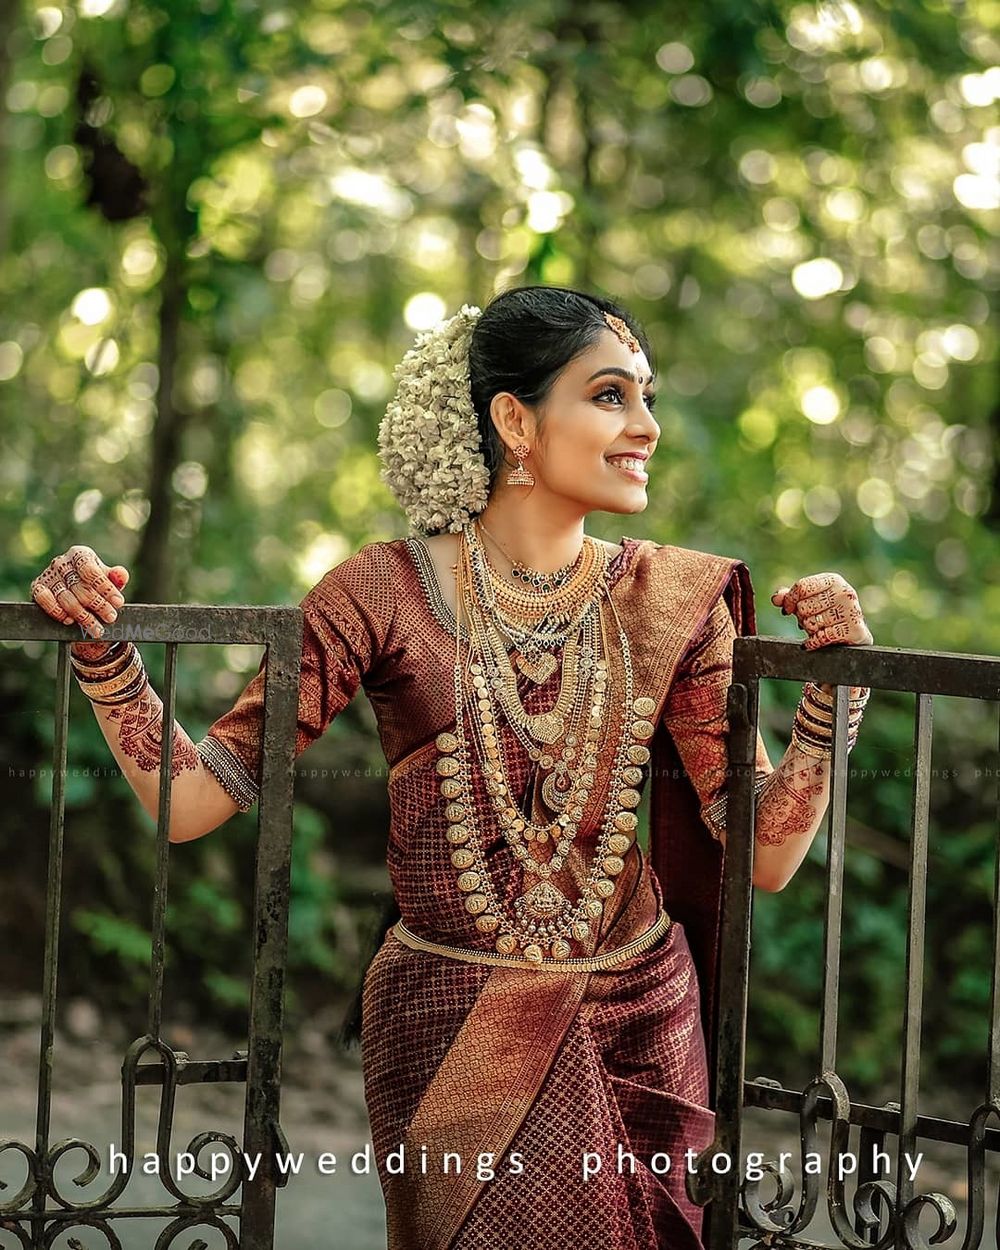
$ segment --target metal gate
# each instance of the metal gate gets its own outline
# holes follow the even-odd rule
[[[754,637],[735,640],[733,678],[728,697],[730,788],[720,959],[715,1141],[698,1157],[688,1184],[692,1199],[705,1204],[708,1250],[733,1250],[737,1247],[877,1247],[911,1250],[945,1242],[965,1250],[982,1247],[986,1207],[985,1152],[1000,1150],[1000,1000],[997,983],[1000,966],[1000,870],[995,874],[993,898],[993,958],[985,1096],[964,1122],[919,1114],[918,1103],[933,697],[939,695],[992,700],[1000,699],[1000,658],[880,647],[839,647],[805,651],[798,642]],[[834,683],[836,691],[831,789],[827,820],[827,878],[819,1070],[803,1090],[782,1088],[776,1080],[745,1081],[745,1036],[750,940],[754,765],[760,681],[762,677]],[[915,693],[915,704],[904,1032],[899,1099],[879,1108],[854,1102],[836,1071],[838,995],[848,768],[846,746],[847,702],[849,685],[888,690]],[[747,1106],[798,1113],[801,1151],[792,1164],[800,1195],[793,1201],[789,1179],[772,1160],[762,1164],[763,1179],[740,1179],[742,1113]],[[958,1220],[953,1203],[944,1193],[915,1193],[904,1155],[914,1156],[921,1139],[955,1143],[967,1150],[968,1212],[964,1239],[953,1242]],[[830,1157],[847,1152],[851,1125],[861,1126],[856,1194],[848,1201],[844,1180],[829,1166],[825,1188],[826,1214],[837,1240],[813,1241],[809,1229],[821,1199],[821,1175],[804,1167],[807,1154],[820,1151],[820,1121],[828,1120]],[[924,1208],[932,1209],[938,1225],[930,1239],[917,1225]],[[885,1143],[888,1135],[898,1138],[894,1176]],[[733,1163],[728,1175],[711,1164],[716,1154]],[[883,1153],[878,1172],[871,1167],[873,1146]],[[763,1198],[764,1185],[776,1190],[770,1199]]]
[[[286,964],[295,739],[303,617],[299,607],[241,608],[131,605],[119,615],[114,636],[165,644],[164,725],[173,725],[178,647],[195,641],[200,645],[254,644],[266,646],[265,712],[253,907],[254,958],[248,1029],[248,1049],[224,1059],[193,1059],[168,1045],[160,1035],[164,967],[164,927],[168,880],[170,775],[173,734],[165,734],[160,773],[147,1031],[130,1044],[122,1061],[122,1150],[127,1162],[101,1195],[82,1202],[56,1189],[54,1165],[67,1151],[84,1150],[89,1162],[76,1183],[86,1184],[98,1171],[96,1147],[78,1138],[50,1142],[50,1114],[63,848],[71,642],[81,640],[76,627],[59,625],[32,604],[0,603],[0,638],[58,643],[52,800],[50,823],[36,1129],[34,1145],[3,1139],[0,1152],[19,1151],[27,1162],[27,1178],[17,1194],[0,1196],[0,1232],[15,1236],[24,1250],[40,1250],[75,1229],[98,1228],[113,1250],[121,1250],[114,1221],[164,1216],[171,1221],[155,1241],[155,1250],[204,1250],[205,1241],[185,1233],[211,1228],[222,1231],[227,1246],[244,1250],[270,1250],[273,1243],[276,1188],[287,1183],[288,1175],[278,1173],[274,1154],[288,1149],[279,1121],[284,976]],[[115,1205],[131,1177],[135,1145],[135,1090],[140,1084],[161,1086],[156,1150],[162,1159],[169,1155],[176,1090],[182,1085],[220,1081],[246,1082],[243,1143],[222,1132],[200,1132],[185,1149],[196,1158],[196,1174],[210,1180],[197,1157],[205,1145],[219,1144],[232,1155],[232,1169],[222,1187],[209,1194],[187,1195],[167,1170],[159,1174],[173,1201],[151,1209]],[[243,1153],[261,1162],[251,1180]],[[70,1250],[80,1247],[79,1239],[68,1236]],[[149,1053],[155,1062],[139,1062]]]

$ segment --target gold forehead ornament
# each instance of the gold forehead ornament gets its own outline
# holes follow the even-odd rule
[[[641,352],[641,345],[636,337],[622,319],[605,311],[603,315],[607,323],[622,343],[628,347],[634,353]]]

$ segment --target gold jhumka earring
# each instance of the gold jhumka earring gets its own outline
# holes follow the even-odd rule
[[[531,486],[535,484],[535,480],[532,474],[524,466],[522,462],[530,453],[530,448],[521,442],[512,451],[518,461],[517,467],[510,473],[507,479],[507,485],[526,486]]]

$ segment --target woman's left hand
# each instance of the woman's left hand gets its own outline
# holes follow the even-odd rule
[[[805,649],[817,649],[830,644],[872,645],[873,637],[866,623],[856,590],[840,575],[831,571],[807,576],[798,580],[790,587],[781,587],[771,595],[772,603],[782,608],[783,614],[796,614],[799,624],[809,635],[803,644]]]

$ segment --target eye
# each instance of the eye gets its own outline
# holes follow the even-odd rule
[[[607,396],[611,395],[619,402],[624,402],[624,396],[621,388],[614,384],[610,384],[595,396],[595,400],[605,400]],[[651,413],[654,410],[656,401],[656,392],[646,392],[643,396],[646,402],[646,406]]]

